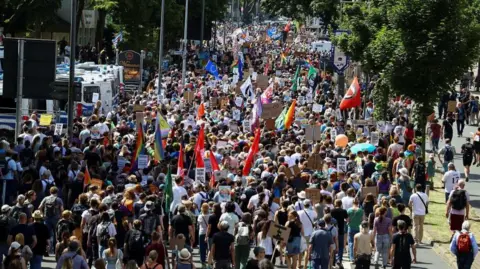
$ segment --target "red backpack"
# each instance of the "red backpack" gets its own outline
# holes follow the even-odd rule
[[[471,252],[472,248],[472,244],[469,233],[461,233],[458,238],[457,243],[457,248],[459,253],[467,253]]]

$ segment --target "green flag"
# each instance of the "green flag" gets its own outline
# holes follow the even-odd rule
[[[318,73],[317,72],[315,68],[311,66],[310,65],[309,71],[307,77],[308,80],[314,80],[317,76]]]
[[[278,116],[275,122],[275,126],[277,130],[281,130],[285,128],[285,119],[288,109],[288,107],[285,107],[281,114]]]
[[[170,167],[168,167],[168,171],[165,180],[166,184],[165,185],[165,212],[168,213],[170,212],[170,207],[171,203],[173,200],[173,185],[171,171]]]
[[[292,78],[292,83],[293,83],[290,89],[293,91],[297,91],[298,85],[298,80],[300,73],[300,65],[297,65],[297,67],[293,80]]]

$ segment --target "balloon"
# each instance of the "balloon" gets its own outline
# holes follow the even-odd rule
[[[335,145],[339,147],[345,148],[347,146],[348,142],[348,137],[346,135],[340,134],[342,135],[337,135],[335,139]]]

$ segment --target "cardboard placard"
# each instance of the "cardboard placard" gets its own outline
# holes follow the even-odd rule
[[[231,193],[230,195],[231,190],[231,186],[219,186],[219,197],[218,199],[220,203],[223,202],[227,202],[231,201]]]
[[[307,168],[314,170],[322,170],[323,168],[323,159],[318,153],[316,154],[312,154],[307,160]]]
[[[38,125],[43,126],[49,126],[51,124],[53,117],[53,115],[51,114],[41,114],[40,119],[40,124]]]
[[[306,126],[305,129],[305,139],[308,141],[318,141],[322,140],[322,137],[321,126]]]
[[[205,168],[196,168],[195,171],[195,180],[202,183],[205,183]]]
[[[362,187],[361,191],[361,195],[360,199],[363,200],[366,196],[367,195],[370,193],[371,193],[375,196],[373,197],[377,197],[377,188],[376,186],[372,186],[370,187]]]
[[[284,108],[282,104],[280,103],[272,103],[268,104],[263,104],[262,107],[262,113],[261,118],[264,119],[272,119],[278,117],[282,112]]]
[[[323,110],[323,105],[319,104],[313,104],[312,109],[313,112],[317,113],[321,113]]]
[[[228,98],[224,98],[222,99],[221,99],[220,103],[220,107],[221,109],[225,109],[225,111],[228,107],[229,103],[229,99]]]
[[[267,76],[258,74],[257,77],[256,81],[257,83],[257,87],[262,89],[266,89],[269,85],[269,77]]]
[[[379,140],[379,133],[377,132],[371,132],[370,135],[370,140],[371,144],[376,145],[374,146],[378,146]]]
[[[184,97],[187,103],[192,103],[195,97],[194,93],[190,91],[186,91],[185,93],[184,91]]]
[[[100,189],[101,189],[103,185],[103,181],[99,179],[93,178],[92,180],[91,178],[90,185],[92,185],[96,186]]]
[[[456,101],[449,101],[448,103],[447,112],[455,112],[457,103]]]
[[[251,133],[252,129],[251,131],[251,127],[250,120],[249,119],[245,119],[242,123],[243,131],[245,133]]]
[[[218,181],[221,179],[226,179],[228,175],[229,171],[227,170],[222,170],[220,171],[214,171],[213,173],[215,177],[215,180]]]
[[[143,112],[145,108],[145,106],[136,104],[133,106],[133,111],[136,112]]]
[[[297,176],[299,176],[301,173],[301,169],[297,166],[299,165],[295,165],[291,167],[292,170],[294,175]]]
[[[209,101],[211,106],[214,108],[218,107],[220,104],[219,99],[216,97],[210,97],[210,101]]]
[[[307,188],[306,190],[305,188],[306,198],[307,199],[309,199],[312,203],[314,205],[318,203],[320,203],[321,197],[320,189],[311,189]]]
[[[265,125],[267,129],[267,130],[271,131],[269,130],[274,130],[276,129],[275,124],[275,119],[266,119],[265,121]]]
[[[243,103],[243,98],[239,96],[235,98],[235,105],[238,107],[242,107]]]
[[[280,241],[287,242],[289,237],[290,231],[291,229],[288,227],[282,226],[278,224],[272,222],[269,229],[268,234],[270,237],[278,241]]]
[[[216,145],[217,149],[226,148],[228,145],[228,141],[220,140],[218,140]]]

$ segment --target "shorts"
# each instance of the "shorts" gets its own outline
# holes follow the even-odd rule
[[[301,237],[293,237],[290,242],[287,243],[286,249],[287,255],[297,255],[301,253]]]
[[[462,229],[462,225],[464,221],[465,217],[464,215],[450,214],[450,220],[449,218],[450,224],[450,230],[453,231],[461,231]]]
[[[475,153],[478,154],[480,154],[480,142],[474,142],[473,144]]]
[[[464,168],[466,166],[471,166],[471,165],[473,161],[473,157],[471,158],[465,158],[464,156],[463,160],[463,164]]]

